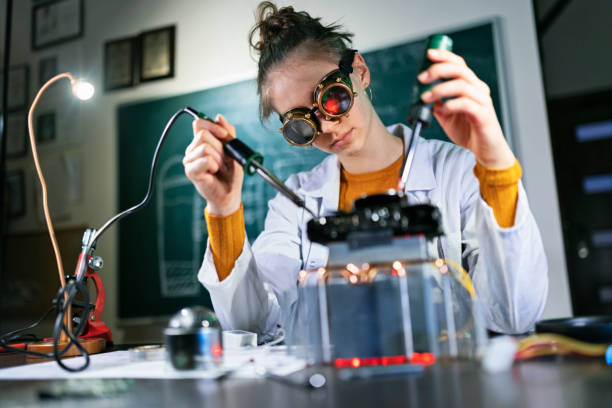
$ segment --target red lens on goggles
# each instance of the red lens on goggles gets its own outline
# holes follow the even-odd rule
[[[352,84],[348,75],[342,74],[338,69],[325,76],[315,89],[314,96],[315,104],[326,117],[326,120],[343,116],[349,111],[352,106],[354,95],[352,89]]]
[[[323,107],[325,111],[331,114],[336,114],[340,113],[340,109],[339,105],[337,101],[333,99],[329,99],[324,102],[324,106]]]

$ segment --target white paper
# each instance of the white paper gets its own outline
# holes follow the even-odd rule
[[[166,359],[151,361],[136,362],[131,361],[129,351],[120,351],[91,355],[90,366],[83,372],[73,373],[65,371],[54,361],[31,364],[15,367],[0,369],[0,380],[39,380],[91,378],[178,379],[186,378],[201,379],[215,379],[225,375],[241,378],[258,378],[268,373],[285,376],[302,369],[306,367],[306,361],[287,355],[285,347],[264,347],[225,351],[222,364],[216,369],[210,370],[191,370],[179,371],[174,369]],[[75,367],[82,365],[85,360],[82,356],[62,360],[67,365]]]

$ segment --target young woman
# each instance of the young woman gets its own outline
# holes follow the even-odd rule
[[[486,85],[466,65],[462,58],[448,51],[429,50],[427,55],[435,63],[418,77],[420,82],[429,83],[441,78],[448,79],[422,95],[424,102],[435,102],[434,115],[454,144],[417,138],[416,151],[406,190],[410,202],[430,202],[440,208],[445,234],[438,245],[448,259],[461,260],[468,269],[484,307],[488,329],[500,332],[522,332],[531,328],[543,309],[547,293],[547,265],[538,229],[528,206],[526,194],[520,182],[521,169],[503,135]],[[380,193],[396,187],[403,156],[411,138],[411,129],[401,124],[385,127],[374,110],[366,90],[370,83],[370,72],[363,56],[349,49],[351,34],[343,32],[341,26],[324,26],[319,19],[289,7],[279,9],[268,1],[258,7],[258,21],[251,34],[251,45],[260,54],[257,80],[262,118],[277,113],[286,126],[285,137],[295,142],[310,143],[331,155],[311,171],[290,176],[286,184],[304,198],[308,207],[321,216],[340,209],[349,210],[354,200],[364,194]],[[243,169],[223,153],[223,143],[236,137],[234,127],[220,115],[216,123],[200,120],[193,122],[194,139],[187,148],[183,162],[187,176],[207,202],[205,213],[210,242],[198,277],[210,293],[215,310],[224,328],[250,330],[265,336],[272,336],[297,297],[296,281],[299,270],[326,266],[328,249],[308,240],[305,227],[311,216],[279,194],[270,202],[264,230],[252,246],[246,241],[241,196]],[[326,107],[313,101],[313,89],[331,72],[340,68],[349,78],[355,97],[351,105]],[[291,118],[309,112],[318,131],[299,141],[290,132]]]

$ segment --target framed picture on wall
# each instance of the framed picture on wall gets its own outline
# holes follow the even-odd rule
[[[37,116],[36,127],[36,138],[37,142],[42,143],[48,143],[54,141],[56,138],[56,116],[55,112],[45,112],[47,113],[42,113]]]
[[[119,89],[134,86],[134,71],[135,39],[131,37],[109,41],[105,43],[104,58],[104,81],[106,90]]]
[[[40,59],[38,63],[38,88],[43,87],[44,83],[54,76],[58,74],[57,60],[57,56],[52,56]]]
[[[6,174],[5,191],[5,207],[8,218],[17,218],[25,215],[26,211],[25,181],[24,172],[22,169],[8,170]]]
[[[14,158],[24,156],[26,152],[27,142],[26,144],[27,130],[27,117],[25,111],[11,112],[7,115],[6,132],[6,154],[7,158]]]
[[[36,50],[68,41],[81,37],[83,33],[83,0],[56,0],[33,5],[32,11],[32,49]]]
[[[29,92],[29,78],[30,74],[29,65],[22,65],[14,66],[9,68],[8,91],[7,99],[8,111],[24,110],[28,104]],[[0,72],[0,89],[1,91],[3,80],[3,73]],[[2,106],[2,102],[0,99],[0,109]]]
[[[174,77],[175,47],[175,26],[166,27],[144,32],[140,36],[140,81],[144,82]]]

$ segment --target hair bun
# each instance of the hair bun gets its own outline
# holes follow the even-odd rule
[[[296,11],[290,6],[279,8],[273,3],[268,0],[260,3],[255,12],[256,22],[249,34],[249,44],[259,54],[257,82],[260,98],[260,111],[262,119],[268,117],[272,109],[269,98],[262,93],[267,74],[271,68],[282,62],[295,50],[301,47],[309,52],[308,58],[319,58],[338,64],[351,42],[352,34],[343,30],[342,26],[337,24],[323,25],[320,18],[311,17],[306,11]]]
[[[256,11],[256,23],[250,33],[250,44],[256,51],[260,52],[276,41],[287,30],[293,27],[299,26],[301,20],[305,20],[311,18],[306,12],[297,12],[290,6],[279,8],[273,3],[269,1],[264,1],[259,4]]]

